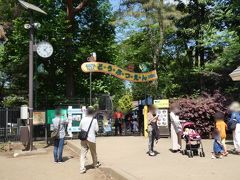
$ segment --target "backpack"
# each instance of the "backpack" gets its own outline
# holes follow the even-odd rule
[[[235,130],[236,128],[236,126],[238,122],[236,118],[234,118],[230,123],[230,128],[231,130]]]

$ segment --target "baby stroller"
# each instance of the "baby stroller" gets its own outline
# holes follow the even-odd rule
[[[192,122],[185,122],[182,124],[183,134],[183,139],[185,140],[186,144],[185,150],[182,151],[183,156],[184,155],[188,155],[189,158],[193,158],[193,156],[198,155],[201,157],[205,157],[205,153],[203,147],[201,139],[201,137],[197,131],[196,130],[195,124]]]

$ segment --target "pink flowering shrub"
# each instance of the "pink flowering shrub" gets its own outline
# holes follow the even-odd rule
[[[180,108],[180,114],[179,112],[180,119],[194,122],[199,133],[204,137],[208,137],[210,133],[214,127],[214,114],[219,111],[220,111],[226,114],[227,112],[227,99],[221,94],[217,91],[211,95],[207,93],[204,93],[200,96],[196,98],[186,97],[188,98],[180,98],[176,100],[173,100],[173,104],[177,104]]]

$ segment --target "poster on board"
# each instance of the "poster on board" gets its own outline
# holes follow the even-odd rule
[[[46,118],[46,114],[45,111],[34,111],[33,114],[33,125],[44,125],[45,123]]]
[[[167,128],[168,124],[168,120],[169,122],[168,115],[168,110],[166,109],[157,109],[156,115],[157,113],[158,117],[157,124],[160,128],[160,126],[166,126]]]

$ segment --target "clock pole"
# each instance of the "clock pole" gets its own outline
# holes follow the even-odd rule
[[[30,12],[30,23],[24,25],[24,28],[29,30],[29,71],[29,100],[28,104],[29,108],[29,123],[28,121],[29,129],[29,141],[28,146],[30,151],[34,150],[33,149],[33,57],[34,47],[33,43],[34,39],[34,29],[40,27],[40,24],[38,23],[34,23],[33,18],[33,13],[34,11],[45,15],[48,14],[38,7],[25,1],[19,0],[18,0],[21,5]]]
[[[30,39],[29,42],[29,139],[30,151],[34,150],[33,149],[33,48],[34,34],[34,30],[33,19],[32,12],[31,10],[30,21],[30,27],[31,25],[29,32]]]

